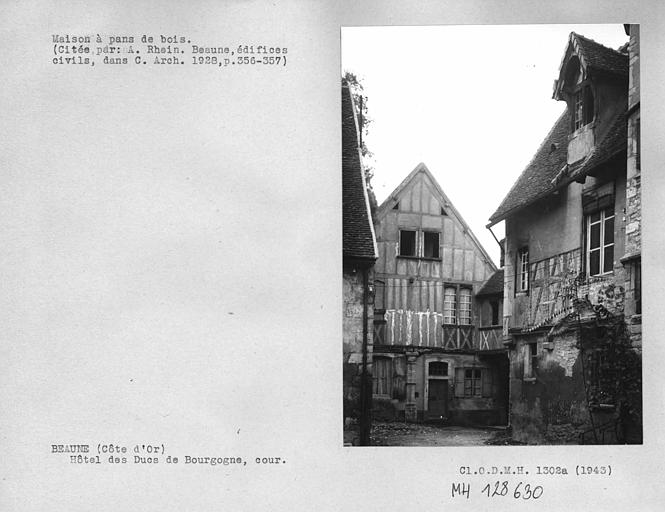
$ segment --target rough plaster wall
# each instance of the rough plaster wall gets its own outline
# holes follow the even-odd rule
[[[345,272],[343,278],[343,332],[344,352],[345,362],[359,363],[362,359],[363,323],[363,292],[362,273],[359,271],[355,273],[349,273]]]
[[[576,443],[580,433],[589,427],[589,419],[581,363],[574,333],[569,332],[555,338],[553,351],[543,348],[544,335],[532,335],[520,339],[511,353],[510,387],[511,403],[511,422],[514,440],[530,444],[552,443],[557,444]],[[524,364],[529,342],[537,342],[539,357],[535,380],[524,380]]]
[[[343,390],[344,412],[345,417],[357,417],[359,413],[359,404],[362,367],[363,321],[363,279],[361,270],[353,272],[345,267],[343,275]],[[371,375],[372,325],[373,310],[370,304],[368,308],[368,374]]]
[[[461,412],[495,411],[499,406],[495,398],[486,397],[478,398],[461,398],[455,397],[455,369],[475,367],[490,368],[492,364],[480,364],[473,355],[465,354],[440,354],[428,353],[418,356],[414,364],[415,390],[417,394],[416,407],[422,417],[425,407],[425,386],[427,385],[425,373],[425,365],[431,361],[443,361],[448,363],[448,405],[450,413]],[[402,390],[406,373],[406,356],[399,355],[393,358],[393,390],[399,385]],[[392,406],[396,412],[404,409],[406,398],[403,393],[393,394]],[[382,410],[386,408],[385,400],[380,400],[378,405]],[[495,392],[498,387],[496,377],[493,382],[493,388]]]
[[[541,350],[541,357],[539,361],[541,369],[546,369],[553,366],[559,366],[564,369],[564,375],[571,378],[573,374],[573,368],[578,358],[579,352],[575,345],[577,341],[575,335],[569,334],[560,337],[555,341],[553,351]]]

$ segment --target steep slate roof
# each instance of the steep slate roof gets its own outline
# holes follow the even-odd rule
[[[590,154],[580,161],[568,166],[567,161],[568,138],[570,131],[570,115],[567,110],[562,114],[538,149],[532,160],[519,177],[489,221],[488,228],[516,212],[575,180],[587,175],[595,168],[625,150],[627,145],[627,111],[622,109],[610,123],[610,128],[602,139],[596,142]],[[606,47],[581,35],[571,32],[568,46],[561,65],[554,95],[555,99],[562,99],[560,94],[565,65],[573,50],[578,54],[585,69],[592,69],[623,76],[628,74],[628,55]]]
[[[378,254],[364,175],[361,163],[359,146],[358,127],[352,96],[348,86],[342,86],[342,179],[343,221],[343,257],[375,260]]]
[[[570,115],[566,109],[561,115],[541,144],[535,155],[514,184],[495,212],[490,218],[490,226],[499,222],[507,217],[516,210],[526,206],[554,191],[558,187],[552,183],[556,176],[565,168],[567,161],[567,153],[568,137],[570,130]]]
[[[563,99],[562,91],[565,86],[565,78],[566,66],[570,58],[574,55],[578,56],[584,71],[585,79],[590,72],[592,74],[597,73],[608,74],[624,78],[628,78],[629,66],[629,61],[627,52],[609,48],[574,32],[570,32],[568,43],[559,68],[558,78],[555,83],[553,98],[559,100]]]
[[[504,269],[498,270],[489,278],[476,295],[477,296],[503,295],[504,289]]]
[[[450,215],[452,214],[459,222],[466,231],[491,268],[495,270],[496,266],[484,248],[455,207],[453,205],[441,188],[439,184],[425,164],[420,162],[413,170],[383,202],[376,210],[376,219],[381,219],[394,205],[401,193],[418,174],[425,173],[435,188],[436,192],[440,195],[443,200],[443,209]]]
[[[628,55],[605,46],[572,31],[571,36],[571,41],[574,40],[580,50],[581,56],[586,66],[592,68],[616,74],[628,76]]]

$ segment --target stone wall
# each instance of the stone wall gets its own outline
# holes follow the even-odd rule
[[[363,269],[345,268],[343,275],[343,374],[344,414],[345,418],[358,418],[360,411],[360,394],[362,371],[363,323]],[[367,319],[368,333],[368,376],[371,377],[372,331],[373,307],[368,305]]]

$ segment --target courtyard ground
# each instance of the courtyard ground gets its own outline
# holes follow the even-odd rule
[[[421,424],[398,422],[375,422],[372,426],[370,436],[371,446],[472,446],[512,444],[508,439],[506,429],[489,427],[483,428],[452,426],[443,426],[428,424]],[[346,445],[357,444],[357,432],[346,430],[344,440]]]

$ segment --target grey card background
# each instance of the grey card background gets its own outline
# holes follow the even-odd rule
[[[156,510],[375,510],[417,508],[432,510],[476,509],[521,510],[533,504],[507,501],[452,502],[449,489],[461,464],[612,464],[617,474],[607,479],[549,479],[539,506],[546,510],[658,510],[663,497],[659,467],[663,449],[662,346],[659,342],[663,298],[661,209],[664,184],[659,168],[662,161],[665,9],[658,3],[561,1],[554,4],[522,1],[414,2],[200,1],[187,2],[73,1],[62,2],[0,1],[0,289],[0,511]],[[341,332],[340,27],[344,25],[554,23],[641,23],[644,174],[644,347],[645,445],[628,447],[508,447],[346,449],[342,447],[341,391]],[[288,47],[290,61],[286,69],[236,70],[58,66],[52,65],[51,33],[123,35],[183,35],[209,45],[260,44]],[[165,443],[168,453],[206,456],[282,457],[286,465],[223,467],[73,465],[49,451],[52,443]]]

